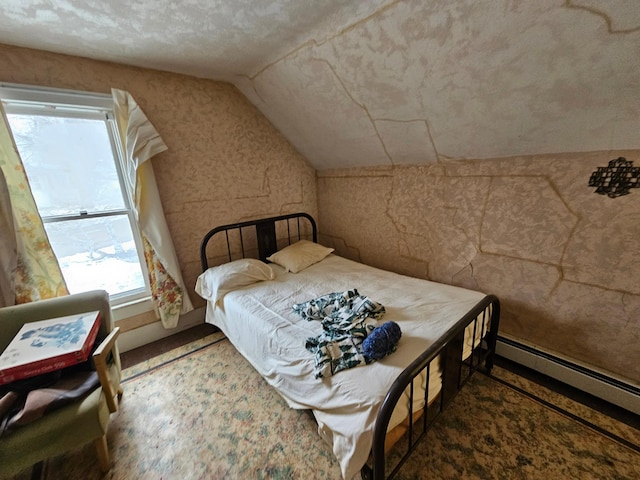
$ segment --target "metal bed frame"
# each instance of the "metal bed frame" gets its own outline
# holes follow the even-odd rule
[[[393,479],[425,436],[436,419],[440,416],[476,370],[483,369],[486,374],[490,374],[493,366],[500,314],[500,302],[495,295],[487,295],[479,302],[439,339],[413,361],[397,378],[387,393],[376,418],[372,448],[369,460],[360,472],[364,480]],[[214,256],[221,263],[239,258],[254,257],[264,261],[269,256],[285,246],[301,239],[310,239],[317,244],[317,227],[314,219],[308,213],[295,213],[219,226],[211,230],[204,236],[200,246],[201,265],[203,272],[209,268],[207,250],[210,241],[215,235],[224,233],[224,241]],[[424,393],[424,411],[413,412],[414,396],[414,379],[422,373],[426,372],[426,385],[430,385],[430,363],[439,355],[442,372],[441,388],[437,398],[428,404],[428,387]],[[407,431],[395,444],[392,450],[385,447],[388,425],[395,407],[404,392],[409,392],[409,410]],[[473,324],[473,340],[471,354],[463,360],[465,329]],[[387,456],[392,451],[396,460],[393,466],[387,466]],[[476,333],[487,331],[485,335],[476,342]],[[236,231],[236,237],[230,237],[229,232]]]
[[[257,258],[266,262],[266,258],[278,250],[278,240],[276,228],[277,223],[284,224],[286,228],[285,244],[291,244],[293,240],[300,240],[310,235],[313,242],[317,243],[317,228],[316,223],[312,216],[306,213],[294,213],[261,219],[242,222],[220,226],[212,229],[203,237],[200,247],[200,255],[202,271],[206,271],[209,267],[207,252],[208,243],[214,235],[224,232],[226,241],[226,261],[231,261],[235,258],[246,258],[252,251],[255,255],[257,248]],[[255,234],[256,245],[247,245],[243,232],[246,228]],[[229,231],[238,230],[238,236],[235,246],[229,236]],[[308,221],[309,233],[301,222],[302,218]],[[292,232],[292,220],[295,220],[294,226],[296,231]]]

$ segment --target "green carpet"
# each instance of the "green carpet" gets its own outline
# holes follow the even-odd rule
[[[329,447],[319,437],[312,416],[306,412],[289,409],[285,403],[219,333],[125,370],[124,393],[119,412],[112,416],[108,438],[113,465],[104,477],[99,471],[92,444],[47,461],[45,479],[180,479],[341,479],[340,470]],[[404,479],[636,479],[640,478],[640,431],[571,401],[496,366],[493,379],[477,373],[434,425],[417,453],[402,468],[397,478]],[[29,472],[24,472],[15,479],[29,479]]]

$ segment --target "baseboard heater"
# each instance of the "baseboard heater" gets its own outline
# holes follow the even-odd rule
[[[536,346],[530,345],[518,340],[500,335],[495,351],[498,355],[550,377],[636,414],[640,414],[640,387],[624,379],[612,377],[612,375],[578,363],[545,351]]]

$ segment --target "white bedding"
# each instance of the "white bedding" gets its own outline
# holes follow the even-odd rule
[[[276,265],[271,265],[276,274],[275,280],[260,282],[229,292],[215,305],[208,301],[206,321],[219,327],[237,349],[282,396],[292,408],[312,410],[319,427],[319,433],[332,447],[341,467],[343,478],[349,479],[357,474],[366,461],[371,448],[375,419],[380,406],[392,383],[402,370],[484,297],[482,293],[404,276],[373,268],[332,254],[325,259],[296,274],[288,273]],[[326,294],[356,288],[360,293],[385,306],[386,314],[378,323],[393,320],[401,326],[402,335],[396,352],[376,362],[339,372],[331,377],[320,379],[314,378],[314,355],[305,349],[306,338],[323,333],[320,322],[303,320],[292,311],[292,306]],[[432,368],[429,389],[429,401],[435,396],[440,388],[439,368]],[[398,424],[409,413],[406,403],[395,411],[389,429]],[[469,353],[472,334],[467,334],[465,358]],[[414,409],[423,408],[419,400]]]

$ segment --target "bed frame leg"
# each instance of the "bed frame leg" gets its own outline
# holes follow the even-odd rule
[[[362,480],[372,480],[373,478],[373,472],[372,468],[365,464],[360,471]]]
[[[493,355],[490,355],[490,357],[486,359],[485,364],[485,368],[484,368],[486,376],[491,376],[491,374],[493,366]]]
[[[500,303],[497,297],[491,295],[492,299],[492,313],[490,330],[487,339],[489,353],[485,361],[485,373],[490,376],[494,364],[494,360],[496,353],[496,348],[500,315]]]

